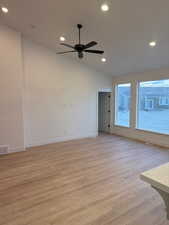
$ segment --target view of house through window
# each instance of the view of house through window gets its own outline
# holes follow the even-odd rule
[[[121,84],[117,85],[116,90],[116,110],[115,125],[123,126],[128,127],[130,126],[130,110],[131,92],[131,84],[129,83],[125,84]]]
[[[169,80],[159,80],[157,81],[140,82],[139,85],[139,100],[138,115],[137,128],[145,130],[159,132],[157,133],[169,134]]]

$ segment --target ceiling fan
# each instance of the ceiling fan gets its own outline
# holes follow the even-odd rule
[[[98,44],[97,42],[93,41],[92,41],[85,45],[83,44],[81,44],[81,28],[84,27],[80,24],[78,24],[77,27],[79,31],[79,43],[73,46],[65,43],[61,43],[61,45],[68,47],[74,50],[62,52],[58,52],[57,54],[64,54],[73,52],[77,52],[79,58],[82,59],[84,56],[84,52],[87,53],[102,54],[104,53],[104,51],[96,50],[87,50],[90,48]]]

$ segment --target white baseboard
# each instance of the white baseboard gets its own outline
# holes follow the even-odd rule
[[[72,140],[87,138],[93,138],[98,136],[98,134],[96,131],[95,133],[91,133],[86,135],[82,135],[70,136],[58,137],[54,138],[50,138],[43,140],[37,140],[32,143],[26,145],[27,148],[39,146],[43,146],[44,145],[56,143],[61,142]]]
[[[19,152],[25,151],[25,150],[24,146],[19,146],[21,147],[9,148],[7,154],[9,154]]]
[[[22,152],[25,151],[25,148],[22,146],[19,147],[11,148],[10,147],[6,150],[8,151],[1,152],[0,155],[5,155],[14,153],[18,152]]]
[[[112,128],[111,134],[116,135],[117,135],[125,137],[136,140],[144,142],[148,144],[150,144],[157,145],[162,147],[169,148],[169,140],[168,142],[169,137],[168,135],[164,135],[158,134],[151,132],[145,131],[134,129],[134,130],[130,128],[125,128],[117,127],[113,129]]]

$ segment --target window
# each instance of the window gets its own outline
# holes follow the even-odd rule
[[[125,84],[120,84],[116,86],[116,101],[115,99],[116,105],[116,110],[115,121],[115,125],[123,126],[125,127],[129,127],[130,125],[130,111],[131,93],[131,84],[129,83]]]
[[[153,131],[164,134],[169,134],[169,80],[158,80],[156,81],[140,82],[139,85],[139,98],[138,115],[137,128],[150,131]]]
[[[159,105],[163,106],[168,105],[169,105],[169,97],[163,96],[164,97],[160,97],[159,100]]]

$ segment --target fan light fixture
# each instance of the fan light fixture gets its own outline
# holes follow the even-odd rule
[[[8,8],[4,7],[1,7],[2,12],[4,13],[8,13]]]

